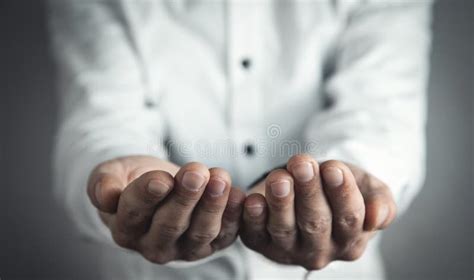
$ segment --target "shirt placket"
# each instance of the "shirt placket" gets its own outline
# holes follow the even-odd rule
[[[228,4],[228,14],[229,18],[228,33],[228,69],[229,77],[230,105],[229,109],[230,131],[231,136],[237,148],[237,152],[234,159],[237,174],[241,178],[246,178],[242,181],[247,182],[247,178],[256,175],[255,170],[255,165],[259,163],[263,158],[258,149],[262,140],[261,127],[263,113],[262,108],[263,96],[259,90],[258,79],[260,69],[258,64],[260,55],[259,32],[259,4],[251,1],[230,1]]]

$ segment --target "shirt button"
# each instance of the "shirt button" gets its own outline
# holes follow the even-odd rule
[[[248,156],[253,156],[255,153],[255,146],[252,144],[249,143],[244,146],[244,153]]]
[[[150,100],[146,100],[145,103],[145,107],[148,108],[153,108],[155,106],[154,102]]]
[[[250,69],[250,68],[252,64],[251,60],[248,58],[243,58],[241,61],[241,66],[245,69]]]

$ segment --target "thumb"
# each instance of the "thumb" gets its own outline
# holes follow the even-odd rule
[[[118,162],[112,161],[108,161],[98,165],[92,172],[88,180],[87,193],[93,205],[99,210],[111,214],[116,212],[119,199],[121,194],[127,183],[123,177],[124,169]]]

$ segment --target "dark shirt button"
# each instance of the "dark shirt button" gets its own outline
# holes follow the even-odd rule
[[[244,151],[247,156],[253,156],[255,153],[255,149],[254,145],[250,144],[246,144],[244,147]]]
[[[153,101],[151,100],[145,100],[145,107],[148,108],[153,108],[155,105]]]
[[[250,68],[252,63],[250,59],[248,58],[244,58],[243,60],[242,58],[241,64],[244,69],[248,69]]]

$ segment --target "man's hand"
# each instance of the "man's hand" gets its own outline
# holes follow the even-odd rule
[[[231,178],[225,170],[217,168],[209,169],[200,163],[190,163],[180,168],[171,163],[147,156],[132,156],[108,161],[97,166],[90,176],[88,187],[88,194],[92,202],[99,210],[101,218],[109,228],[116,243],[121,246],[138,252],[151,262],[162,264],[175,260],[196,260],[210,255],[215,251],[231,245],[237,236],[245,194],[236,188],[231,187]]]
[[[334,260],[356,260],[362,255],[370,238],[374,235],[375,230],[386,228],[396,216],[396,207],[389,188],[375,177],[354,166],[337,161],[327,161],[320,165],[308,155],[296,155],[288,161],[287,168],[272,171],[262,183],[258,184],[245,201],[241,239],[250,248],[279,263],[300,265],[310,270],[321,269]]]

